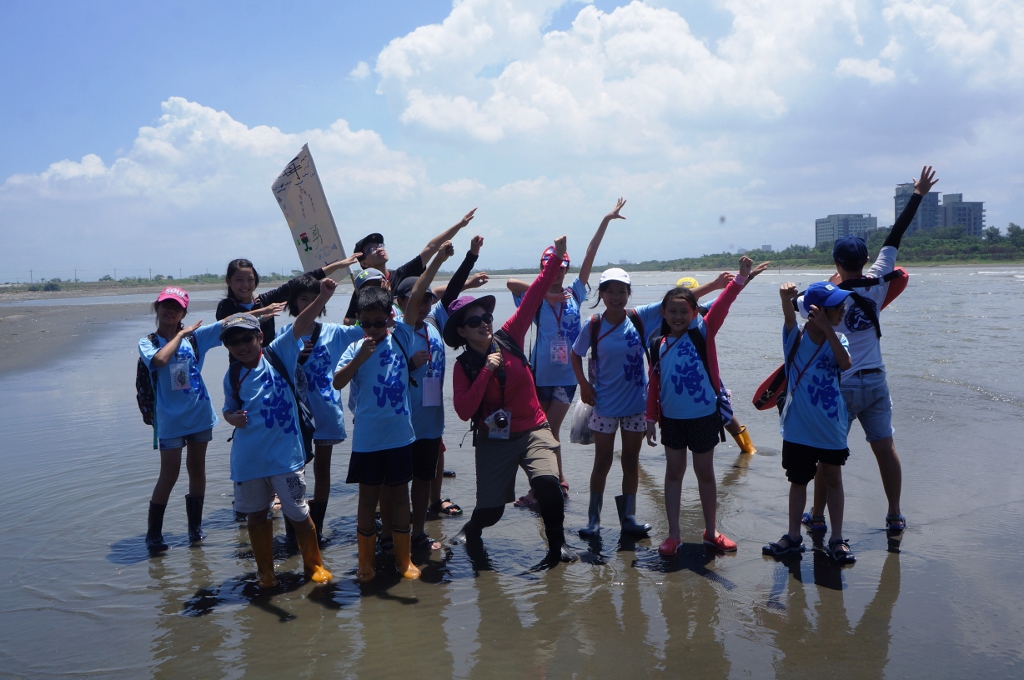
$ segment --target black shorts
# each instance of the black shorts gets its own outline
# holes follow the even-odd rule
[[[722,425],[722,419],[717,411],[707,416],[690,419],[676,419],[661,417],[661,432],[662,444],[670,449],[683,450],[689,448],[692,452],[701,453],[714,449],[720,441],[720,436]]]
[[[437,466],[440,450],[441,438],[425,438],[416,440],[412,445],[412,474],[414,479],[425,481],[431,481],[435,479],[437,471]]]
[[[818,462],[840,466],[844,465],[849,455],[849,448],[837,450],[819,448],[790,442],[783,440],[782,462],[787,478],[791,483],[804,486],[814,478]]]
[[[401,447],[371,452],[351,452],[349,467],[346,482],[350,484],[356,483],[374,486],[397,486],[408,483],[412,478],[412,458],[413,444]]]

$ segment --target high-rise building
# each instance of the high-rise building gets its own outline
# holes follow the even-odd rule
[[[920,230],[928,231],[942,225],[938,201],[938,194],[930,192],[923,199],[906,233],[913,233]],[[906,183],[896,185],[895,197],[895,216],[898,217],[906,206],[914,192],[914,183]]]
[[[984,202],[964,202],[961,194],[943,194],[940,209],[942,227],[963,226],[966,231],[966,235],[980,238],[985,228],[985,215]]]
[[[835,240],[849,236],[858,236],[866,240],[868,233],[877,229],[877,218],[868,214],[839,214],[816,219],[815,224],[815,245],[825,243],[831,245]]]

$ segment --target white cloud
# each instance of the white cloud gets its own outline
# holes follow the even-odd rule
[[[463,195],[474,193],[486,192],[487,188],[483,183],[476,179],[466,178],[462,178],[444,183],[437,188],[441,191],[452,194]]]
[[[354,80],[363,80],[369,76],[371,72],[371,70],[367,62],[361,60],[354,69],[350,70],[349,77]]]
[[[607,13],[589,5],[582,7],[568,31],[543,31],[551,12],[566,2],[556,0],[513,3],[507,0],[463,0],[441,24],[425,26],[391,42],[377,57],[378,92],[399,99],[403,123],[492,143],[515,136],[543,145],[553,140],[575,152],[606,148],[622,154],[665,151],[687,139],[686,128],[692,124],[715,125],[723,114],[756,121],[777,119],[789,109],[785,93],[799,77],[817,69],[813,50],[827,41],[835,26],[845,26],[854,42],[861,41],[853,0],[801,0],[785,3],[766,3],[759,0],[729,0],[723,5],[734,14],[733,31],[713,48],[693,35],[687,22],[679,13],[636,1]]]
[[[874,84],[889,82],[895,79],[895,74],[893,70],[881,65],[878,59],[864,60],[852,58],[842,58],[837,66],[835,71],[836,75],[843,77],[857,77],[865,79]]]

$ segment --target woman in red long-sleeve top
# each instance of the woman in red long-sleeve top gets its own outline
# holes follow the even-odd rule
[[[521,467],[527,474],[544,523],[549,546],[546,561],[574,561],[577,555],[566,545],[564,533],[564,507],[559,482],[556,452],[558,446],[539,403],[532,374],[522,349],[525,336],[547,290],[558,273],[566,246],[565,236],[555,240],[556,256],[550,259],[526,293],[521,305],[499,331],[492,332],[495,296],[457,298],[449,308],[449,318],[444,327],[444,340],[451,348],[466,347],[453,370],[453,398],[456,411],[462,420],[472,420],[477,477],[476,507],[469,521],[452,540],[453,545],[481,539],[483,528],[494,525],[501,517],[506,504],[513,501],[516,471]]]

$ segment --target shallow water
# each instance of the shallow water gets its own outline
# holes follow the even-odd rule
[[[268,597],[256,593],[246,530],[232,520],[227,472],[230,427],[219,424],[209,450],[204,546],[190,549],[185,538],[184,470],[168,509],[164,532],[173,550],[150,560],[143,546],[148,499],[159,467],[149,428],[140,423],[132,388],[137,339],[152,330],[151,315],[114,325],[66,359],[6,377],[0,387],[0,427],[6,435],[0,473],[10,483],[0,499],[2,562],[8,589],[0,607],[0,675],[7,677],[243,676],[278,672],[300,677],[672,677],[972,676],[1019,677],[1024,657],[1024,589],[1018,576],[1024,552],[1019,529],[1024,518],[1024,370],[1019,366],[1024,270],[987,268],[912,269],[911,287],[883,315],[884,348],[895,405],[896,442],[904,465],[903,508],[910,525],[901,542],[889,542],[882,527],[886,506],[876,466],[858,425],[851,431],[851,457],[845,469],[847,535],[859,561],[840,571],[817,549],[782,563],[760,556],[760,546],[784,532],[787,486],[780,464],[777,418],[748,406],[755,387],[781,360],[779,282],[818,280],[820,272],[764,274],[739,297],[718,339],[722,374],[761,453],[742,457],[731,440],[716,450],[720,529],[741,546],[735,555],[715,557],[699,545],[702,519],[692,471],[684,479],[682,526],[685,545],[672,561],[660,558],[656,548],[668,531],[662,508],[663,454],[644,446],[637,517],[655,525],[651,540],[621,541],[612,500],[621,475],[614,467],[608,482],[602,543],[588,544],[575,534],[585,521],[592,449],[566,444],[563,458],[572,491],[566,522],[581,561],[549,570],[537,569],[545,551],[541,523],[534,512],[509,506],[501,523],[485,533],[485,554],[450,547],[421,560],[423,580],[401,582],[382,558],[373,585],[355,584],[354,490],[343,483],[348,446],[337,446],[325,562],[336,578],[326,587],[304,582],[298,557],[279,556],[282,589]],[[444,493],[471,511],[475,481],[469,439],[459,448],[466,425],[452,418],[446,436],[448,463],[459,475],[446,481]],[[658,299],[679,274],[638,274],[633,291],[636,305]],[[227,354],[213,350],[203,376],[218,400]],[[454,536],[461,518],[428,522],[434,537]],[[214,300],[199,299],[192,317],[213,319]],[[497,318],[508,318],[512,302],[494,285],[499,302]],[[343,294],[328,317],[337,320],[348,296]]]

